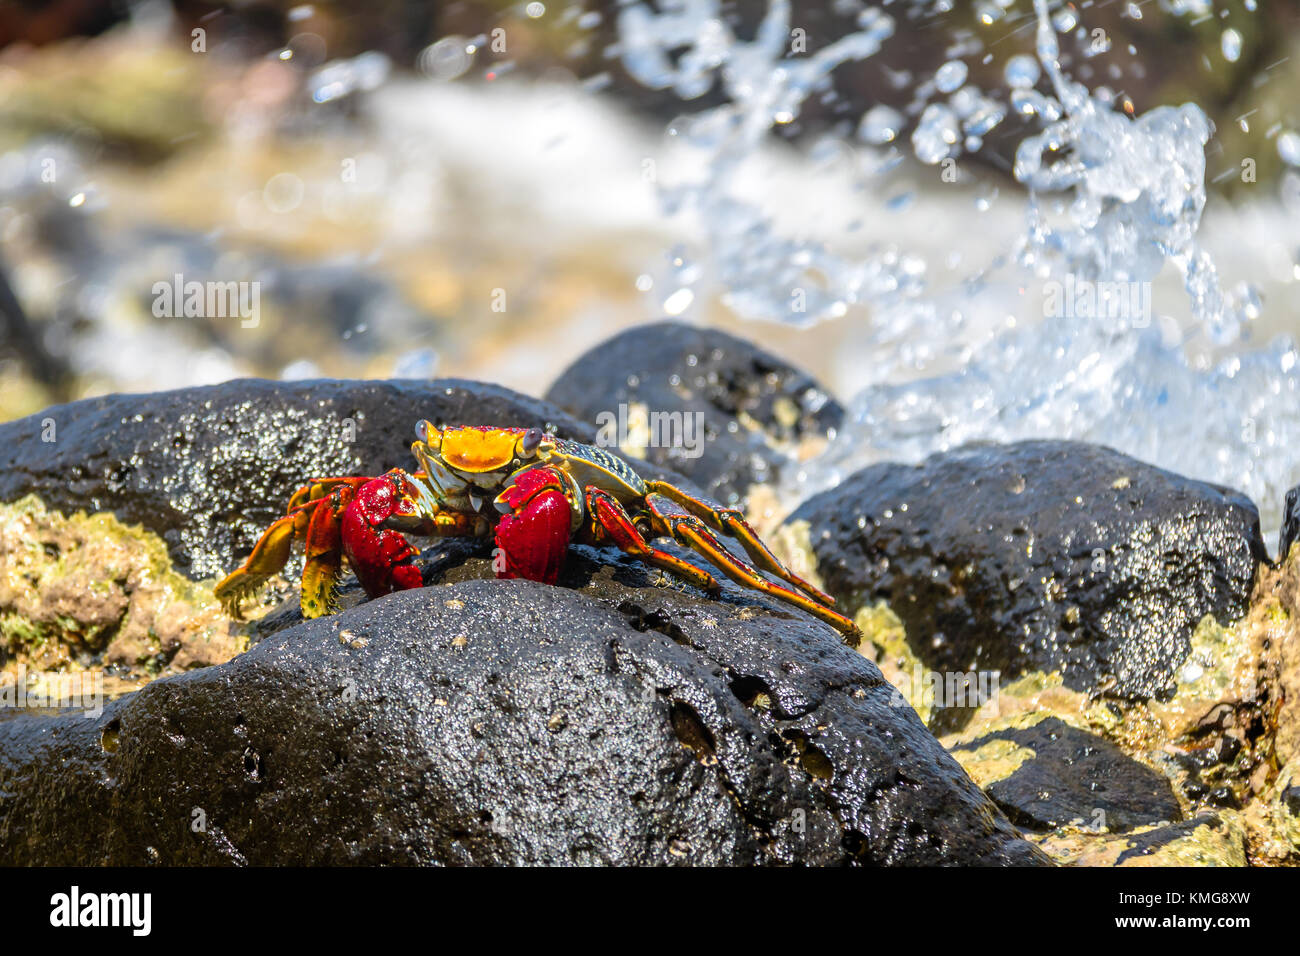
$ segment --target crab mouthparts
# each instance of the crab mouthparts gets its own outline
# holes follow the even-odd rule
[[[422,481],[416,479],[409,482],[414,488],[414,492],[411,496],[411,500],[414,507],[414,515],[418,517],[429,518],[436,516],[441,510],[431,489]]]

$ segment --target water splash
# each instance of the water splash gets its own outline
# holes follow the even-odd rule
[[[633,77],[651,89],[670,89],[688,101],[705,94],[719,78],[728,100],[724,105],[675,122],[672,132],[680,144],[694,155],[692,165],[701,176],[661,189],[665,207],[671,213],[688,210],[704,229],[711,273],[723,287],[723,301],[738,315],[807,324],[844,314],[853,304],[906,297],[919,290],[914,268],[891,254],[860,261],[835,254],[823,244],[781,235],[761,207],[740,197],[733,187],[773,127],[796,120],[806,100],[825,86],[837,65],[874,56],[894,30],[893,19],[876,7],[862,11],[856,31],[804,59],[787,59],[791,35],[789,0],[772,0],[752,42],[738,39],[722,17],[718,0],[668,0],[658,14],[639,2],[623,9],[618,22],[623,64]],[[666,300],[681,292],[681,284],[665,292]],[[687,281],[697,281],[700,270],[687,270]]]
[[[1194,315],[1215,342],[1226,345],[1238,340],[1248,319],[1249,295],[1230,295],[1220,289],[1215,265],[1195,241],[1206,199],[1204,148],[1212,134],[1212,124],[1196,104],[1157,107],[1135,119],[1115,110],[1113,103],[1069,79],[1060,68],[1057,35],[1048,16],[1046,0],[1035,0],[1038,22],[1037,55],[1055,91],[1060,120],[1024,140],[1016,153],[1015,176],[1030,188],[1028,232],[1021,252],[1022,262],[1044,274],[1071,274],[1093,281],[1151,283],[1169,261],[1182,273]],[[1040,194],[1072,193],[1066,227],[1052,227],[1043,214]],[[1044,165],[1045,152],[1063,157]]]
[[[1259,502],[1266,526],[1277,527],[1284,491],[1300,477],[1288,456],[1300,443],[1300,375],[1295,344],[1285,338],[1261,349],[1250,345],[1250,326],[1262,308],[1257,292],[1242,285],[1228,292],[1197,236],[1206,202],[1204,153],[1214,128],[1197,105],[1161,106],[1131,118],[1105,88],[1094,91],[1070,78],[1061,66],[1057,35],[1079,30],[1079,13],[1069,6],[1050,16],[1046,0],[1035,0],[1036,56],[1014,55],[1003,67],[1010,93],[1002,104],[968,84],[964,68],[947,62],[918,95],[911,145],[921,163],[938,164],[982,146],[982,135],[1011,111],[1041,123],[1017,150],[1014,174],[1027,188],[1024,232],[1013,248],[994,253],[989,266],[953,292],[928,288],[929,265],[898,249],[857,257],[780,234],[756,206],[736,196],[731,183],[772,127],[796,117],[803,101],[837,63],[873,55],[893,30],[884,14],[814,57],[788,58],[789,4],[773,2],[753,44],[737,41],[710,0],[677,0],[658,16],[636,3],[620,22],[625,66],[644,84],[694,98],[723,76],[729,103],[678,124],[677,131],[706,156],[704,176],[661,190],[669,211],[692,210],[700,219],[704,262],[691,273],[695,284],[715,275],[731,308],[745,317],[811,323],[868,304],[872,315],[861,335],[878,347],[881,375],[850,403],[850,417],[829,450],[790,478],[784,494],[795,501],[876,460],[911,460],[976,439],[1071,438],[1100,442],[1181,473],[1243,489]],[[916,343],[942,341],[981,322],[990,330],[976,348],[967,336],[958,370],[929,374]],[[861,117],[858,141],[892,149],[906,123],[899,111],[878,104]],[[1152,312],[1152,288],[1170,268],[1179,276],[1185,299],[1159,303],[1173,314]],[[790,314],[791,289],[804,289],[812,272],[821,278],[805,312]],[[1037,303],[1029,288],[1055,291]],[[667,51],[683,47],[688,51],[673,64]],[[1062,299],[1061,288],[1091,295]],[[1195,4],[1172,12],[1198,16]]]

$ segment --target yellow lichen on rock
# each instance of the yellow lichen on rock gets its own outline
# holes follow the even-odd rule
[[[1259,588],[1267,615],[1267,636],[1269,640],[1269,676],[1276,689],[1275,699],[1279,702],[1276,717],[1275,751],[1277,763],[1282,766],[1300,758],[1300,547],[1293,547],[1287,562]]]
[[[1246,816],[1252,847],[1252,855],[1257,863],[1300,865],[1300,796],[1300,759],[1286,765],[1259,798],[1249,806]]]
[[[10,57],[0,76],[0,142],[8,146],[32,137],[53,138],[76,131],[120,148],[125,146],[151,159],[172,154],[180,144],[208,135],[210,127],[202,95],[207,59],[164,43],[143,45],[131,33],[115,32],[96,38],[20,51],[19,55]]]
[[[1007,778],[1016,772],[1022,765],[1037,755],[1033,749],[1019,745],[1009,739],[993,739],[973,749],[949,748],[952,755],[977,785],[984,788]]]
[[[124,524],[110,513],[64,515],[47,509],[38,497],[30,495],[14,503],[0,505],[0,643],[4,672],[11,677],[19,667],[36,672],[62,672],[111,667],[129,682],[225,661],[246,649],[248,639],[235,633],[207,584],[194,582],[173,571],[165,544],[153,533]]]
[[[1065,687],[1062,676],[1058,671],[1047,673],[1037,671],[1024,674],[1000,687],[994,695],[980,706],[957,739],[969,739],[1005,725],[1007,721],[1022,715],[1055,716],[1071,726],[1108,735],[1121,723],[1109,710],[1097,707],[1089,695]]]
[[[1268,629],[1267,616],[1257,604],[1245,618],[1229,627],[1222,626],[1209,614],[1200,623],[1192,635],[1190,652],[1176,674],[1177,683],[1174,696],[1166,701],[1149,701],[1144,707],[1165,739],[1177,740],[1191,733],[1214,709],[1226,706],[1235,710],[1254,707],[1260,696],[1261,663]]]
[[[1261,698],[1260,676],[1267,629],[1261,628],[1257,609],[1232,627],[1220,625],[1208,614],[1193,633],[1189,655],[1177,671],[1174,694],[1169,700],[1126,701],[1120,705],[1065,687],[1061,673],[1030,672],[1004,685],[995,697],[983,705],[968,725],[971,729],[993,724],[1004,718],[1026,712],[1049,712],[1074,726],[1106,736],[1132,754],[1144,754],[1193,735],[1210,715],[1225,707],[1235,712],[1253,710]]]
[[[1046,834],[1026,835],[1058,863],[1079,866],[1138,867],[1191,866],[1241,867],[1247,864],[1245,831],[1240,815],[1231,811],[1221,811],[1216,815],[1199,818],[1202,822],[1189,826],[1185,824],[1161,824],[1137,828],[1125,834],[1096,833],[1080,827],[1064,827]]]
[[[805,564],[805,572],[798,572],[806,579],[810,580],[808,573],[816,574],[816,562],[811,550],[808,532],[809,526],[807,521],[794,522],[788,525],[782,523],[789,513],[788,507],[771,485],[763,484],[750,487],[746,500],[746,519],[781,560],[789,566],[792,559]]]
[[[877,665],[883,675],[928,726],[934,713],[935,690],[929,678],[933,672],[924,667],[909,645],[905,625],[884,600],[873,605],[859,609],[854,619],[864,636],[857,649],[865,657]]]
[[[813,585],[824,590],[825,584],[818,571],[817,562],[811,541],[809,522],[803,520],[790,522],[770,528],[773,504],[761,496],[756,503],[752,493],[747,518],[764,538],[772,552],[790,569]]]

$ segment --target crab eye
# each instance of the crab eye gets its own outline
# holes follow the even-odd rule
[[[535,454],[540,444],[543,437],[543,433],[541,429],[535,427],[529,429],[524,435],[520,442],[520,451],[523,456],[530,457]]]
[[[415,433],[417,440],[426,444],[431,448],[436,449],[440,447],[441,443],[441,433],[429,420],[419,420],[415,426]]]

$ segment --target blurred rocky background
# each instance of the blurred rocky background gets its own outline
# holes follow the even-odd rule
[[[246,373],[275,377],[476,375],[535,392],[595,340],[667,310],[649,263],[675,268],[645,157],[671,118],[720,103],[717,87],[689,100],[633,82],[620,63],[614,2],[241,4],[3,0],[0,17],[0,421],[85,395],[216,382]],[[1052,5],[1067,69],[1091,87],[1108,86],[1129,113],[1192,99],[1210,114],[1218,130],[1208,149],[1208,180],[1224,196],[1276,189],[1289,158],[1300,164],[1293,93],[1299,81],[1300,1],[1162,2]],[[830,86],[777,134],[804,149],[826,131],[851,132],[869,107],[897,109],[904,139],[930,76],[955,57],[968,62],[970,83],[1006,93],[1005,65],[1034,48],[1033,6],[1026,0],[889,4],[895,33],[880,55],[837,67]],[[259,283],[259,320],[156,315],[155,284],[177,275],[202,281]],[[760,339],[842,387],[833,358],[854,330],[850,319],[806,331],[764,326]],[[798,4],[791,20],[811,54],[853,29],[871,3],[827,0]],[[992,130],[972,159],[987,190],[1019,191],[1007,169],[1029,122],[1012,116]],[[749,0],[721,6],[738,36],[752,34],[768,4]],[[710,324],[757,333],[717,303],[696,306]],[[884,149],[881,162],[908,168],[913,159]],[[1243,182],[1241,162],[1254,163],[1253,181]]]

